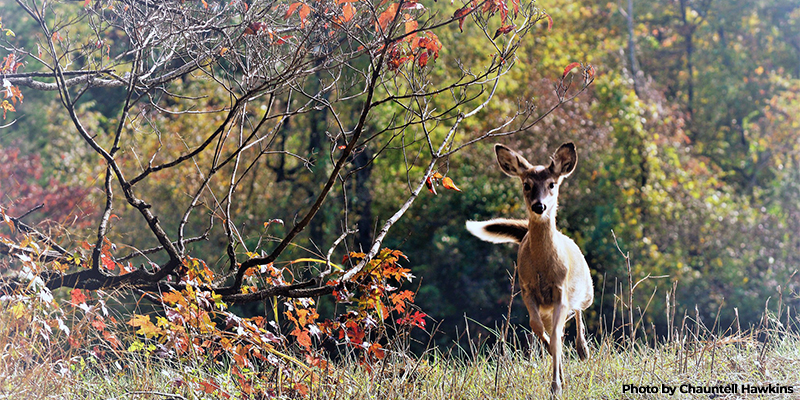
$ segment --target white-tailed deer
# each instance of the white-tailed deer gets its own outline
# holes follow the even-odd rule
[[[574,171],[577,161],[577,154],[573,143],[565,143],[556,151],[549,166],[534,166],[516,152],[500,144],[495,145],[497,160],[504,173],[521,179],[528,217],[528,220],[495,219],[487,221],[469,221],[465,224],[470,232],[483,240],[496,243],[514,242],[520,244],[518,252],[518,273],[524,302],[528,310],[531,329],[547,348],[553,359],[552,392],[553,396],[560,396],[564,379],[562,353],[564,327],[567,320],[575,315],[577,331],[576,345],[580,359],[586,359],[588,355],[582,312],[593,303],[593,286],[589,268],[581,251],[575,243],[556,228],[557,199],[562,181]]]

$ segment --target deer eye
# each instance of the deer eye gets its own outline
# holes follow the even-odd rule
[[[556,185],[554,182],[551,182],[549,185],[549,187],[550,189],[554,189]]]
[[[529,183],[525,182],[523,185],[523,189],[526,191],[530,191],[531,189],[531,187]]]

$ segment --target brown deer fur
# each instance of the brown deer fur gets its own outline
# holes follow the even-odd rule
[[[553,359],[553,369],[551,390],[554,396],[560,396],[564,379],[562,353],[564,326],[568,319],[575,315],[577,332],[576,345],[579,357],[585,360],[588,356],[582,312],[593,303],[593,286],[590,271],[581,250],[575,243],[556,228],[557,199],[562,181],[574,171],[577,161],[577,154],[573,143],[565,143],[556,151],[549,166],[533,166],[523,157],[514,151],[500,144],[495,145],[497,160],[501,168],[507,175],[519,177],[522,182],[528,220],[497,219],[486,221],[467,221],[467,230],[484,240],[496,243],[512,242],[519,243],[517,265],[523,300],[528,310],[531,329],[547,348]]]

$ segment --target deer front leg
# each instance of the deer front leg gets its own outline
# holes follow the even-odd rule
[[[539,339],[542,343],[545,349],[549,350],[550,346],[549,335],[546,331],[539,311],[539,306],[533,299],[527,289],[523,287],[523,299],[529,314],[529,323],[533,332]]]
[[[562,386],[564,379],[562,353],[564,327],[568,313],[568,307],[565,301],[560,303],[555,305],[554,304],[552,318],[553,323],[552,330],[550,337],[550,350],[553,360],[553,374],[551,388],[552,397],[560,397],[562,393]]]

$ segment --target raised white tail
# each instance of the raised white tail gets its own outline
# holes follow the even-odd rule
[[[467,221],[466,226],[467,230],[479,238],[485,241],[495,243],[520,243],[528,231],[528,220],[522,220],[498,218],[487,221]]]

